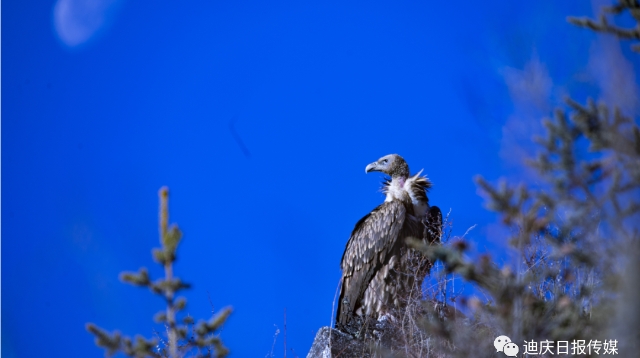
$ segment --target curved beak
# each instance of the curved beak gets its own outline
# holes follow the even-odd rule
[[[367,173],[371,172],[372,171],[376,171],[377,169],[377,162],[374,162],[366,166],[365,171]]]

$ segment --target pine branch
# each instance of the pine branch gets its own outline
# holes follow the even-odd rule
[[[636,0],[620,0],[616,5],[603,8],[603,10],[599,17],[599,21],[584,17],[583,18],[569,17],[568,16],[567,21],[572,24],[581,27],[587,28],[597,32],[612,34],[622,40],[640,40],[640,3]],[[635,28],[622,28],[614,25],[610,25],[608,21],[605,13],[616,15],[623,13],[623,12],[628,11],[638,23]],[[636,52],[640,52],[640,44],[633,44],[631,48]]]
[[[165,277],[152,281],[146,268],[142,268],[137,272],[123,272],[120,276],[121,281],[140,287],[146,287],[154,293],[163,297],[167,305],[165,309],[157,313],[154,317],[154,321],[165,325],[168,337],[168,341],[153,339],[148,340],[140,336],[136,336],[135,340],[120,334],[117,330],[111,334],[91,323],[86,324],[86,329],[96,337],[96,345],[105,349],[107,357],[120,352],[130,357],[160,357],[178,358],[193,350],[197,351],[195,357],[208,357],[212,354],[219,358],[225,357],[229,352],[216,333],[226,321],[233,310],[229,307],[225,308],[216,314],[208,321],[201,321],[193,328],[194,319],[189,316],[184,317],[180,325],[177,318],[178,314],[187,308],[187,300],[183,297],[175,297],[180,290],[191,288],[189,284],[174,276],[173,265],[177,258],[176,252],[183,235],[176,225],[169,226],[168,199],[168,190],[165,186],[159,192],[160,203],[159,218],[159,230],[161,247],[152,250],[154,260],[164,268]],[[156,346],[158,351],[153,351]]]

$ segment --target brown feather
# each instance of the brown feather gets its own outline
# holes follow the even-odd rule
[[[343,279],[338,306],[337,318],[336,322],[341,325],[346,325],[350,321],[354,314],[372,317],[376,319],[387,310],[398,305],[398,294],[405,291],[407,284],[399,280],[399,275],[404,269],[402,256],[406,250],[405,239],[410,236],[421,237],[423,230],[423,224],[413,214],[413,210],[408,194],[405,200],[396,200],[383,203],[359,221],[356,225],[343,255],[341,266],[343,273]]]
[[[342,258],[341,265],[343,273],[343,281],[338,305],[337,322],[341,324],[347,324],[354,312],[363,305],[362,299],[366,290],[374,276],[399,250],[399,242],[398,237],[404,223],[406,212],[406,208],[401,201],[392,201],[383,203],[357,222]]]

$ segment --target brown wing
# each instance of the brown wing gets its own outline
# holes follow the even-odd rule
[[[342,272],[342,284],[337,313],[337,324],[347,324],[355,311],[369,284],[376,273],[390,259],[392,251],[397,250],[400,243],[399,237],[405,221],[406,209],[400,201],[390,201],[382,204],[360,220],[356,225],[347,244],[341,263]]]

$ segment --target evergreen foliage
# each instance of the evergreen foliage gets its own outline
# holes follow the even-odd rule
[[[444,266],[437,283],[426,292],[426,296],[406,311],[392,333],[403,341],[402,345],[389,345],[381,340],[372,343],[372,356],[395,357],[493,357],[497,354],[493,344],[495,337],[506,334],[520,347],[527,341],[582,341],[587,345],[593,340],[616,340],[619,356],[637,356],[640,346],[640,305],[637,298],[640,293],[637,283],[640,278],[640,182],[640,130],[637,119],[615,107],[588,99],[585,105],[567,97],[565,108],[557,109],[553,118],[543,120],[547,135],[535,139],[539,155],[526,163],[536,172],[536,185],[514,185],[502,180],[495,186],[479,175],[475,180],[487,199],[487,208],[498,213],[510,233],[509,244],[519,254],[516,267],[500,266],[486,254],[475,261],[466,257],[467,244],[463,238],[439,245],[430,245],[411,239],[409,243],[432,261]],[[568,18],[571,24],[614,35],[623,40],[640,40],[640,3],[635,0],[622,0],[615,5],[604,8],[599,23],[589,19]],[[444,284],[456,276],[476,286],[485,296],[485,300],[460,298]],[[608,23],[606,14],[620,14],[628,12],[638,25],[632,29],[622,29]],[[457,298],[457,308],[465,308],[467,315],[443,315]],[[586,347],[585,356],[597,356],[603,353]],[[528,352],[525,356],[553,356]],[[634,51],[640,51],[640,45],[632,45]]]
[[[105,349],[107,357],[120,352],[130,357],[140,358],[145,357],[162,357],[175,358],[188,356],[197,357],[225,357],[230,352],[223,344],[217,332],[223,325],[232,311],[230,307],[224,308],[207,321],[201,320],[194,326],[194,319],[190,316],[183,317],[180,324],[177,318],[178,314],[186,309],[186,298],[176,296],[178,292],[190,288],[189,284],[174,276],[173,265],[176,260],[176,252],[182,238],[182,233],[176,225],[169,226],[168,203],[168,189],[164,187],[159,190],[160,201],[159,220],[159,227],[161,247],[152,250],[154,260],[164,268],[165,277],[152,281],[146,268],[142,268],[137,272],[123,272],[120,276],[121,281],[136,286],[148,288],[151,292],[164,298],[167,308],[157,313],[154,318],[157,323],[165,324],[167,340],[159,338],[146,339],[139,335],[133,340],[129,337],[123,336],[117,331],[110,333],[92,323],[86,324],[86,329],[95,336],[96,345]]]
[[[640,40],[640,2],[637,0],[620,0],[616,5],[603,7],[598,22],[587,18],[577,18],[571,17],[567,20],[574,25],[588,28],[598,32],[613,34],[619,38],[625,40]],[[638,23],[635,28],[623,28],[610,24],[606,15],[611,14],[618,15],[626,12],[629,13]],[[640,52],[640,44],[636,44],[631,46],[635,52]]]

